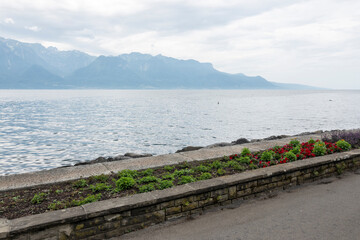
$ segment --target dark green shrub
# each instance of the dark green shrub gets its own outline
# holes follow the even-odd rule
[[[139,187],[139,192],[143,193],[146,192],[154,191],[156,189],[155,184],[156,183],[150,183]]]
[[[134,178],[138,176],[138,172],[137,170],[133,170],[125,169],[126,170],[119,171],[117,175],[119,178],[126,177]]]
[[[94,185],[90,185],[89,187],[93,192],[104,191],[102,190],[107,190],[107,191],[111,189],[111,186],[108,185],[104,183],[98,183]]]
[[[292,163],[292,161],[296,161],[297,159],[296,155],[292,152],[290,150],[288,153],[287,151],[284,155],[284,157],[291,161]]]
[[[173,187],[173,182],[169,180],[163,180],[159,182],[158,187],[160,190]]]
[[[251,153],[251,151],[247,148],[243,148],[241,154],[241,156],[245,157],[246,156],[250,155]]]
[[[73,183],[73,187],[78,188],[82,188],[87,186],[88,185],[86,180],[85,179],[81,179]]]
[[[159,182],[160,180],[160,179],[154,176],[146,176],[138,180],[139,185],[140,184],[145,183],[155,182]]]
[[[200,180],[204,180],[213,178],[212,177],[212,175],[210,173],[206,172],[204,173],[203,173],[197,178]]]
[[[136,182],[133,178],[129,177],[121,177],[120,179],[116,181],[116,190],[124,190],[132,188],[136,183]]]
[[[345,151],[347,151],[351,149],[351,144],[350,144],[344,140],[342,140],[344,139],[340,140],[336,142],[336,146],[340,148]]]
[[[39,204],[43,202],[45,199],[46,201],[47,194],[42,192],[42,193],[35,194],[31,201],[31,203],[35,204]]]
[[[184,184],[192,182],[194,182],[197,180],[192,176],[181,176],[179,183],[180,184]]]

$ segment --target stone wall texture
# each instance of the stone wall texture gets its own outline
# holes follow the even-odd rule
[[[0,219],[0,239],[29,239],[33,240],[40,239],[105,239],[121,235],[156,224],[166,221],[200,214],[207,209],[236,202],[258,197],[259,195],[268,194],[276,190],[281,190],[305,183],[340,174],[344,171],[350,171],[360,168],[360,150],[354,150],[349,152],[336,154],[299,161],[246,172],[188,184],[179,186],[169,189],[134,195],[132,196],[87,204],[82,206],[35,215],[12,220]]]

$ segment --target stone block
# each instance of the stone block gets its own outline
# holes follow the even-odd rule
[[[174,207],[166,208],[166,215],[171,215],[179,213],[182,211],[182,207],[180,206],[176,206]]]
[[[198,206],[201,207],[207,206],[213,204],[215,202],[214,198],[210,198],[210,197],[204,200],[200,200],[198,203]]]
[[[248,189],[242,190],[237,192],[237,198],[243,197],[251,194],[252,192],[252,191],[249,187]]]
[[[212,197],[216,197],[215,198],[220,195],[228,194],[228,188],[223,188],[225,189],[219,189],[215,191],[212,191],[210,196]]]
[[[143,214],[157,211],[161,209],[161,205],[160,204],[156,204],[156,205],[149,206],[138,208],[132,209],[131,212],[131,216],[136,216],[141,215]]]
[[[188,211],[191,210],[198,208],[198,202],[193,202],[186,204],[182,205],[182,212]]]
[[[164,202],[160,204],[160,208],[163,209],[164,209],[175,206],[175,202],[173,199],[172,201]]]
[[[237,187],[235,186],[230,187],[228,188],[229,194],[229,199],[233,199],[237,197]]]
[[[176,220],[177,219],[191,215],[190,214],[190,212],[182,212],[180,213],[166,216],[166,221]]]

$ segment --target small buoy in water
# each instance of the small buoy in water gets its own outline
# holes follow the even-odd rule
[[[331,99],[328,101],[333,101]]]
[[[219,102],[218,103],[219,105]]]

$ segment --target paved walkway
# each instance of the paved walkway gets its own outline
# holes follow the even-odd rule
[[[231,239],[246,240],[289,240],[293,239],[306,240],[360,240],[360,170],[357,174],[347,173],[339,178],[326,179],[310,184],[301,186],[288,192],[281,192],[275,197],[264,200],[256,200],[242,204],[238,207],[234,205],[219,211],[209,212],[192,220],[181,220],[177,222],[162,224],[125,235],[117,239],[138,240],[136,239],[157,240],[163,239],[170,240],[174,239],[195,240]]]
[[[148,157],[142,158],[132,159],[78,166],[59,168],[37,172],[13,175],[5,176],[0,176],[0,191],[34,186],[84,178],[96,175],[116,173],[119,171],[126,169],[137,170],[175,164],[185,161],[189,162],[194,161],[220,158],[226,155],[230,155],[240,153],[243,148],[247,147],[252,151],[258,151],[265,150],[276,145],[283,145],[289,143],[290,140],[296,138],[301,142],[310,140],[310,138],[317,139],[321,138],[321,135],[312,134],[310,135],[284,138],[278,140],[264,141],[232,146],[209,148],[204,148],[199,150],[193,151]]]

